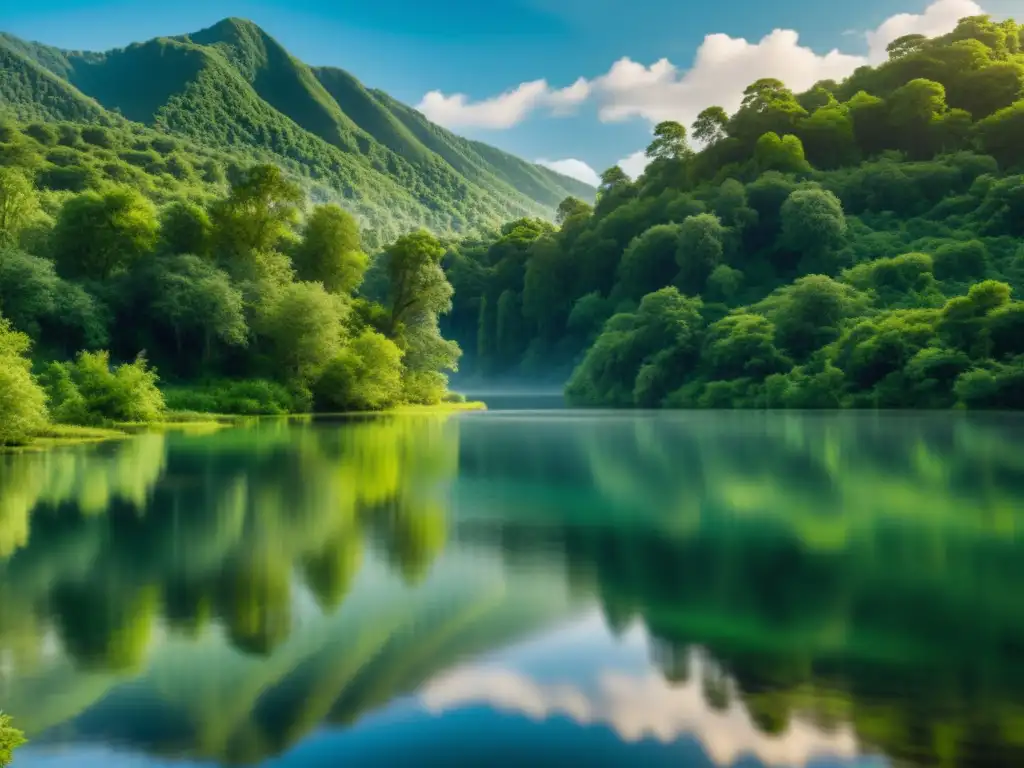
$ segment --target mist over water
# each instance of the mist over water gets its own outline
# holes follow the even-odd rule
[[[489,411],[519,411],[560,409],[567,407],[562,389],[553,387],[499,387],[489,388],[469,388],[463,392],[468,400],[485,402]]]
[[[1024,462],[1018,449],[1024,426],[1019,417],[931,414],[707,412],[661,413],[562,411],[539,403],[552,392],[491,390],[488,412],[302,421],[272,420],[206,435],[150,434],[120,443],[0,457],[0,705],[32,739],[17,755],[17,766],[337,765],[559,764],[673,766],[903,766],[1017,764],[1024,760],[1024,612],[1013,597],[1024,576]]]

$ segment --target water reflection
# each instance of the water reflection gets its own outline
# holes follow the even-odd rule
[[[1024,613],[1014,589],[1024,576],[1024,454],[1020,453],[1021,421],[960,415],[628,414],[551,411],[305,422],[272,421],[203,436],[153,435],[97,448],[0,457],[0,704],[34,740],[18,757],[30,766],[54,745],[102,744],[149,754],[252,764],[280,754],[285,763],[307,759],[322,725],[361,745],[370,763],[400,742],[417,745],[416,721],[458,723],[465,712],[492,712],[471,726],[496,751],[510,728],[497,714],[531,718],[525,741],[539,751],[563,737],[576,758],[680,762],[684,742],[717,765],[732,765],[747,755],[766,765],[804,765],[823,753],[848,762],[876,750],[898,764],[959,766],[1024,764]],[[434,730],[429,754],[466,757],[465,732],[442,742]],[[366,753],[375,725],[366,716],[396,709],[406,712]],[[526,662],[514,651],[519,641],[534,643]],[[577,624],[597,606],[602,621]]]

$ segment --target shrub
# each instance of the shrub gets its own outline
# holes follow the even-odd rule
[[[10,717],[0,712],[0,768],[4,768],[12,763],[14,750],[26,742],[23,733],[11,725]]]
[[[134,361],[111,368],[108,351],[88,352],[82,351],[73,363],[51,363],[44,376],[53,408],[52,413],[54,419],[59,422],[89,426],[113,422],[152,422],[161,420],[165,410],[164,398],[157,386],[158,377],[153,369],[148,368],[145,359],[141,356]]]
[[[0,317],[0,445],[13,445],[26,443],[33,434],[46,424],[47,419],[45,394],[32,375],[27,353],[30,347],[29,338],[24,334],[13,330],[8,321]]]
[[[954,391],[961,402],[971,409],[1018,410],[1024,407],[1024,357],[1018,357],[1006,364],[995,363],[985,368],[975,368],[960,375],[955,383]]]
[[[303,391],[294,391],[279,383],[261,379],[238,380],[227,380],[215,381],[193,386],[169,388],[164,393],[167,407],[173,410],[242,415],[279,415],[306,412],[310,409],[308,394]]]
[[[984,276],[988,261],[988,253],[984,244],[976,239],[964,242],[951,243],[942,246],[935,252],[935,273],[941,279],[966,279]]]
[[[402,353],[392,341],[377,332],[366,330],[328,364],[316,384],[314,390],[317,407],[321,409],[346,411],[377,410],[392,405],[398,401],[402,388]],[[416,395],[424,402],[438,402],[442,394],[435,392],[436,381],[422,381],[423,390]]]

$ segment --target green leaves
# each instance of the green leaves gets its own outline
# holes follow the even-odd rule
[[[685,127],[675,121],[665,121],[658,124],[654,130],[654,139],[647,148],[645,154],[650,160],[682,160],[692,154],[687,139],[687,133]]]
[[[229,196],[215,205],[212,210],[214,246],[218,254],[231,261],[244,262],[257,252],[274,250],[298,220],[299,206],[303,199],[301,189],[285,177],[278,167],[264,164],[251,168],[233,185]]]
[[[52,419],[60,423],[93,426],[99,426],[116,422],[149,423],[161,421],[165,410],[164,398],[157,386],[158,376],[141,354],[135,361],[112,367],[108,351],[90,352],[82,351],[73,362],[63,363],[52,362],[42,376],[50,402]]]
[[[1024,98],[982,120],[976,128],[982,149],[996,158],[1002,166],[1009,168],[1024,167],[1024,147],[1019,139],[1024,132]]]
[[[55,259],[62,274],[71,277],[104,280],[123,272],[145,255],[152,252],[157,244],[159,229],[154,206],[136,190],[126,187],[115,187],[102,192],[86,192],[67,201],[60,210],[53,235]]]
[[[361,249],[358,225],[352,216],[336,204],[316,206],[306,223],[302,240],[295,252],[294,260],[298,277],[303,280],[320,282],[331,293],[349,294],[356,290],[362,281],[368,264],[368,257]]]
[[[600,405],[657,407],[666,395],[681,384],[698,346],[704,326],[700,300],[684,297],[673,286],[645,295],[637,312],[612,316],[565,388],[568,400],[577,405]]]
[[[25,443],[40,429],[45,425],[47,418],[45,394],[32,375],[30,362],[27,356],[31,343],[27,336],[12,329],[9,321],[0,316],[0,445],[16,445]],[[5,719],[0,715],[0,738],[5,737],[4,729],[8,727]],[[3,757],[3,744],[0,742],[0,765]]]
[[[28,174],[17,168],[0,166],[0,246],[8,246],[16,244],[20,235],[38,211],[38,198]]]
[[[784,173],[802,173],[810,170],[810,165],[805,158],[803,144],[797,136],[789,134],[781,136],[773,132],[768,132],[760,136],[755,147],[754,158],[758,172],[778,171]]]
[[[328,293],[320,283],[300,283],[287,285],[271,308],[260,329],[272,341],[274,360],[287,375],[297,381],[307,383],[316,379],[327,364],[340,353],[343,342],[343,320],[348,309],[341,297]]]
[[[12,725],[11,717],[0,711],[0,768],[5,768],[11,764],[13,759],[13,751],[27,742],[23,733]]]
[[[846,230],[846,221],[841,202],[832,192],[813,188],[794,191],[787,199],[781,209],[782,233],[787,245],[796,251],[806,255],[817,256],[829,253],[840,245]]]

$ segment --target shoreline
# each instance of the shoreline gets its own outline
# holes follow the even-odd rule
[[[48,425],[24,445],[0,446],[0,455],[42,452],[53,449],[81,445],[91,445],[127,439],[142,433],[175,431],[202,434],[261,420],[311,420],[323,417],[362,417],[484,411],[488,408],[482,400],[428,405],[403,405],[379,411],[363,411],[283,414],[279,415],[241,415],[192,412],[172,414],[169,421],[116,423],[108,427],[90,427],[55,424]]]

